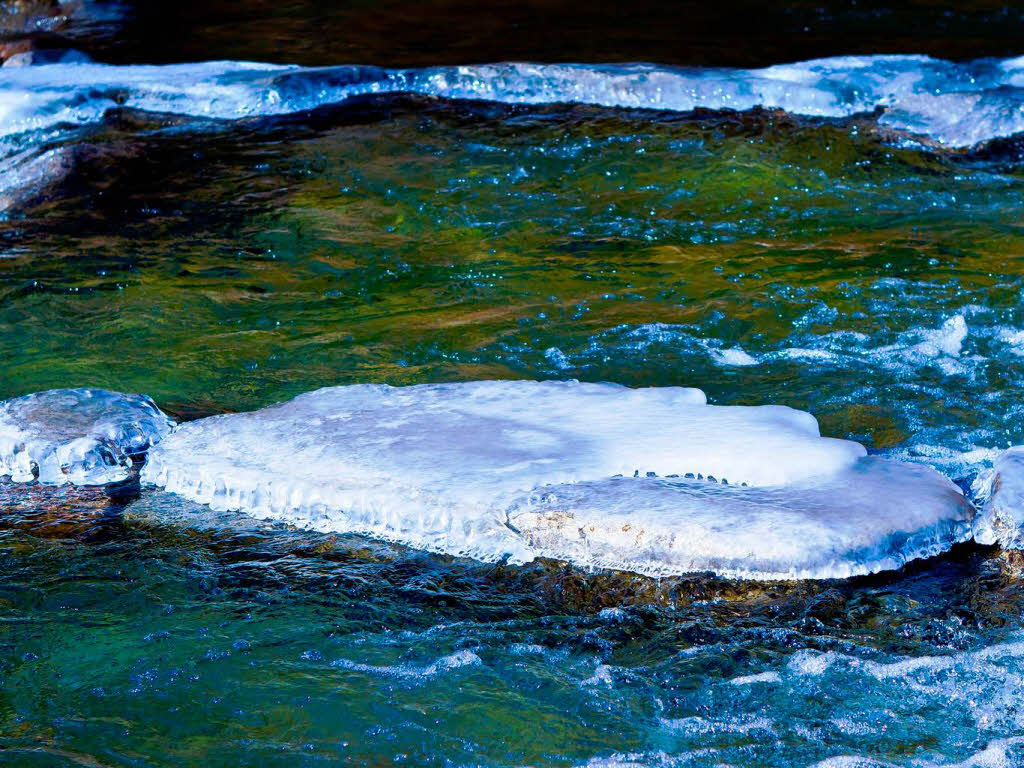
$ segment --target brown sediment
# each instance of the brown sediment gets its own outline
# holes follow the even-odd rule
[[[1000,550],[999,555],[1003,568],[1004,573],[1008,578],[1024,580],[1024,551],[1018,550]]]

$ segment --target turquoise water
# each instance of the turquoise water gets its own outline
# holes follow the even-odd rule
[[[672,112],[569,104],[517,105],[378,93],[294,114],[219,121],[115,107],[96,120],[13,137],[15,148],[57,159],[29,183],[10,186],[0,227],[0,399],[55,387],[92,386],[147,394],[179,420],[260,407],[324,386],[368,382],[399,384],[503,378],[568,379],[701,387],[715,404],[783,404],[813,412],[825,434],[862,441],[873,453],[930,464],[965,487],[1002,447],[1023,442],[1024,339],[1021,143],[1011,136],[956,150],[896,130],[873,113],[817,119],[769,109]],[[1024,765],[1024,597],[1018,556],[971,544],[889,574],[844,581],[757,584],[696,576],[662,581],[547,562],[516,566],[442,557],[349,535],[312,533],[210,510],[131,481],[114,488],[82,490],[0,482],[0,760],[11,765],[572,765],[802,766]]]
[[[991,554],[964,550],[892,576],[847,582],[745,587],[701,578],[656,583],[636,577],[590,574],[553,564],[513,568],[438,558],[354,538],[299,533],[216,516],[166,496],[13,489],[3,488],[8,509],[0,542],[4,566],[3,759],[18,765],[85,764],[257,764],[570,765],[603,760],[658,764],[804,765],[838,754],[872,756],[888,764],[941,764],[979,752],[988,741],[1020,732],[1021,586]],[[736,685],[737,678],[768,673],[769,679]],[[1021,748],[1009,746],[1006,766]]]

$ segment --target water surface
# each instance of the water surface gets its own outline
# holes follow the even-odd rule
[[[965,486],[999,448],[1024,441],[1020,416],[1024,361],[1020,142],[1012,138],[955,151],[893,133],[873,115],[818,120],[767,109],[673,113],[560,104],[527,107],[393,94],[366,96],[301,114],[222,122],[114,108],[98,121],[29,140],[56,153],[56,170],[17,188],[0,224],[0,398],[66,385],[146,393],[179,419],[260,407],[322,386],[361,382],[400,384],[497,378],[574,378],[647,386],[697,386],[719,404],[784,404],[814,412],[825,434],[863,441],[873,452],[930,463]],[[752,585],[698,577],[660,581],[545,563],[516,568],[434,556],[354,537],[309,533],[217,513],[130,483],[102,491],[0,485],[0,760],[13,765],[709,765],[806,766],[845,754],[883,765],[1016,765],[1024,762],[1022,591],[1013,557],[972,545],[887,575],[842,582]],[[281,36],[282,57],[266,52],[257,35],[224,56],[328,63]],[[1000,31],[977,45],[953,31],[962,44],[943,55],[1007,55]],[[416,65],[416,36],[382,64]],[[785,60],[757,48],[739,66]],[[211,43],[205,32],[183,41],[185,52]]]

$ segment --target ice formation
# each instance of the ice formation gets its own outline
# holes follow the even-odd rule
[[[909,560],[938,554],[970,536],[970,506],[952,483],[929,468],[867,456],[838,472],[773,487],[740,487],[692,481],[623,478],[541,489],[509,513],[509,521],[536,553],[589,566],[608,567],[659,576],[710,570],[720,575],[762,579],[843,578],[899,568]]]
[[[0,478],[9,476],[13,481],[26,482],[35,479],[44,484],[64,484],[98,485],[121,481],[128,477],[133,456],[144,452],[169,432],[174,423],[145,396],[121,394],[99,389],[57,389],[0,401]]]
[[[975,522],[975,539],[982,544],[997,544],[1007,549],[1024,549],[1024,461],[1024,446],[1014,446],[997,457],[991,470],[980,475],[976,481],[973,490],[982,503],[982,512]]]
[[[585,565],[664,575],[706,570],[750,578],[843,577],[899,566],[908,559],[937,553],[969,536],[972,508],[955,486],[931,470],[868,457],[858,443],[821,437],[812,415],[779,406],[739,407],[710,406],[700,390],[673,388],[630,389],[619,385],[570,382],[493,381],[404,387],[361,385],[323,389],[253,413],[221,415],[183,425],[151,451],[142,479],[219,510],[236,510],[317,529],[364,533],[434,551],[492,560],[508,557],[515,563],[546,555]]]
[[[957,63],[914,55],[836,57],[755,69],[685,68],[640,64],[606,65],[509,63],[399,70],[362,66],[311,68],[228,61],[160,66],[113,66],[90,63],[61,63],[0,69],[0,137],[65,124],[79,124],[97,121],[106,109],[117,106],[206,118],[229,119],[300,112],[365,94],[407,92],[446,98],[485,100],[521,104],[576,102],[615,107],[667,110],[777,108],[803,116],[842,117],[884,109],[879,122],[895,129],[921,135],[948,146],[962,147],[1024,131],[1024,58]]]

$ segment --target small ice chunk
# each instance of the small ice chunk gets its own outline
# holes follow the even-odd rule
[[[723,366],[743,367],[757,365],[758,363],[757,359],[752,356],[740,347],[731,347],[712,351],[712,356],[715,362]]]
[[[13,481],[26,482],[36,479],[45,484],[101,485],[121,481],[128,477],[132,463],[131,456],[143,453],[168,433],[174,424],[148,397],[132,394],[122,394],[100,389],[57,389],[0,401],[0,477],[10,476]]]
[[[1006,549],[1024,549],[1024,470],[1024,446],[1014,446],[1002,453],[995,461],[991,470],[979,475],[972,488],[977,499],[982,502],[982,511],[975,524],[975,540],[982,544],[998,544]]]

